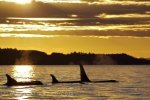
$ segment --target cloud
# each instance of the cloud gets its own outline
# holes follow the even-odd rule
[[[25,34],[18,33],[20,34],[12,33],[0,33],[0,37],[14,37],[27,38],[51,38],[58,37],[58,35],[47,35],[33,34],[27,34],[23,33]]]
[[[28,9],[24,6],[17,6],[16,8],[16,5],[5,6],[0,3],[0,8],[1,8],[0,12],[1,14],[0,16],[5,16],[3,15],[10,17],[10,15],[16,17],[14,16],[27,17],[54,17],[50,19],[48,18],[43,19],[37,18],[33,20],[29,19],[9,19],[9,18],[1,20],[0,29],[0,34],[2,38],[3,36],[7,37],[6,35],[13,37],[46,37],[52,35],[63,35],[94,36],[126,36],[145,37],[149,37],[150,35],[150,4],[149,0],[94,0],[84,0],[80,3],[48,3],[50,4],[44,3],[40,3],[33,5],[32,6],[28,5]],[[3,33],[12,33],[10,34],[1,34]],[[23,35],[18,35],[18,33],[20,33]],[[6,8],[6,11],[2,10]],[[24,34],[29,33],[26,35]]]
[[[132,4],[141,5],[150,5],[149,0],[81,0],[90,4],[110,4],[108,5],[113,4],[129,5],[134,5]]]
[[[112,15],[108,15],[104,13],[102,14],[96,16],[96,17],[109,19],[110,18],[150,18],[150,15],[148,14],[135,14],[137,13],[133,14],[135,13],[131,14],[126,14]]]
[[[99,0],[101,1],[95,0],[99,3],[97,4],[89,4],[88,2],[86,3],[81,3],[77,4],[71,3],[51,3],[47,4],[43,3],[38,3],[37,5],[33,5],[23,6],[12,4],[6,4],[4,7],[4,5],[0,3],[0,8],[3,10],[0,10],[1,15],[0,16],[12,16],[29,17],[68,17],[71,15],[76,15],[79,17],[83,17],[87,18],[96,16],[96,15],[104,13],[111,14],[133,14],[131,13],[143,14],[150,11],[150,2],[146,1],[141,1],[143,2],[137,1],[132,1],[128,0],[120,1],[113,0],[109,2],[107,1],[109,0]],[[7,9],[6,10],[4,13],[3,9]],[[118,2],[119,3],[114,3],[114,2]],[[9,11],[11,10],[12,12]]]

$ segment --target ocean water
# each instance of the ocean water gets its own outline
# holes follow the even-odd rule
[[[99,66],[85,65],[84,67],[86,71],[86,72],[91,80],[95,80],[114,79],[119,81],[119,83],[87,83],[83,84],[75,83],[70,84],[66,83],[60,84],[51,84],[51,79],[50,74],[55,74],[55,75],[58,79],[59,80],[63,81],[80,80],[79,71],[79,66],[71,65],[61,66],[51,66],[53,65],[45,66],[29,66],[31,65],[25,66],[20,65],[22,66],[17,65],[19,66],[0,66],[0,99],[3,100],[7,100],[11,99],[18,100],[38,100],[42,99],[46,100],[55,99],[61,99],[68,100],[72,99],[77,100],[149,100],[150,98],[150,75],[149,70],[150,72],[150,67],[148,66],[129,65],[125,66],[110,66],[112,65],[107,66],[107,65],[103,66],[97,65]],[[3,85],[6,81],[5,73],[6,75],[6,73],[11,75],[13,77],[19,81],[23,81],[38,80],[42,81],[45,84],[41,86],[18,86],[8,87]]]

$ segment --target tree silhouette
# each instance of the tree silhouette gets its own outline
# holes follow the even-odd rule
[[[79,53],[76,52],[68,54],[57,53],[53,53],[49,55],[46,54],[46,53],[34,50],[26,50],[8,49],[0,49],[0,65],[13,65],[18,64],[29,65],[27,64],[36,65],[62,65],[75,64],[79,64],[96,65],[103,65],[101,64],[110,65],[114,64],[123,65],[143,65],[150,64],[150,60],[140,58],[136,58],[126,54],[103,54],[83,53],[79,52]]]

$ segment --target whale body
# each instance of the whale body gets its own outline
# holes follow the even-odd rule
[[[42,85],[44,84],[40,81],[36,81],[22,82],[18,82],[9,75],[7,74],[6,73],[7,81],[4,85],[9,86],[19,86],[32,85]]]
[[[49,75],[52,77],[52,84],[59,83],[84,83],[88,82],[93,83],[116,83],[120,81],[114,80],[105,80],[95,81],[91,81],[88,77],[84,69],[83,65],[80,64],[80,81],[61,81],[57,80],[57,78],[52,74]]]

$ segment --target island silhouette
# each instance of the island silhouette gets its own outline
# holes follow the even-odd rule
[[[150,65],[150,60],[148,59],[140,58],[136,58],[132,56],[123,53],[121,54],[100,54],[88,53],[74,52],[69,54],[55,53],[49,54],[49,55],[44,52],[33,50],[26,50],[8,49],[0,49],[0,65],[76,65],[82,63],[80,64],[89,65]]]

